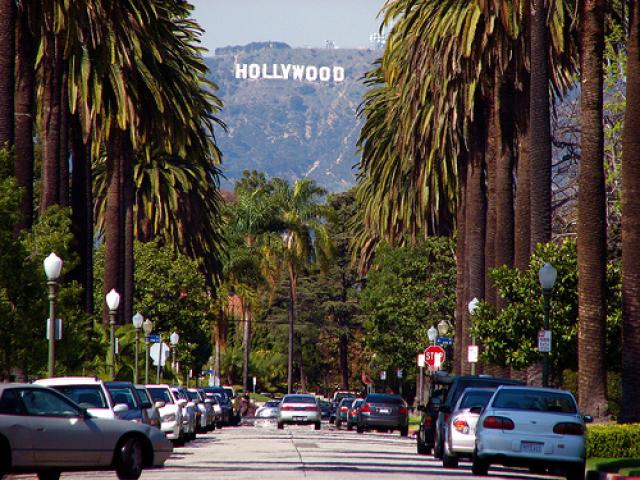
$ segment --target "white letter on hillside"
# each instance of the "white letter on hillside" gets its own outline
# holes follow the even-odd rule
[[[282,70],[283,77],[286,81],[289,77],[289,74],[291,69],[291,65],[289,64],[280,64],[280,66]]]
[[[321,67],[319,70],[319,76],[320,80],[326,82],[330,80],[331,76],[331,71],[329,67]]]
[[[340,82],[344,81],[345,77],[345,71],[343,67],[334,67],[333,69],[333,73],[334,81],[336,82]]]
[[[251,64],[248,69],[249,71],[249,78],[254,79],[258,79],[260,76],[260,66],[257,64]]]
[[[309,81],[313,81],[317,80],[318,76],[318,71],[317,67],[313,66],[308,66],[306,69],[306,79]]]
[[[296,80],[302,80],[303,78],[305,68],[304,65],[292,65],[293,71],[293,79]]]
[[[235,64],[235,78],[238,79],[246,79],[247,77],[247,65],[245,64]]]

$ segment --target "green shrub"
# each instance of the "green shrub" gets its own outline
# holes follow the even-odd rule
[[[625,425],[589,425],[587,432],[587,457],[618,458],[640,458],[640,424],[627,424]]]

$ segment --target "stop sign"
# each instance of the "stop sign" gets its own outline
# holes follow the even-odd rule
[[[425,362],[431,370],[440,369],[445,360],[445,350],[439,346],[433,345],[428,347],[427,347],[424,353],[425,355]]]

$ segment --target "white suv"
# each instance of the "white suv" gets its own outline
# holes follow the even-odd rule
[[[60,377],[36,380],[35,384],[51,387],[70,398],[79,405],[86,408],[89,413],[95,417],[109,419],[119,418],[130,409],[127,404],[115,404],[107,390],[102,380],[94,377]]]
[[[158,409],[161,417],[161,429],[166,435],[168,439],[178,442],[182,442],[184,438],[182,429],[183,419],[182,409],[187,404],[186,400],[179,399],[174,396],[169,385],[163,384],[157,384],[153,385],[145,385],[154,402],[164,402],[164,405]]]

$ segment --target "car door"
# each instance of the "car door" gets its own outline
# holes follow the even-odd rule
[[[90,418],[86,418],[80,409],[60,394],[51,390],[42,388],[24,388],[18,392],[26,413],[25,419],[31,429],[34,454],[36,464],[40,466],[78,466],[97,465],[101,452],[103,437],[101,431]]]
[[[16,389],[5,389],[0,397],[0,430],[9,440],[11,447],[11,458],[13,466],[29,466],[34,464],[34,458],[32,440],[32,434],[28,424],[25,423],[25,419],[24,410],[20,402]]]

